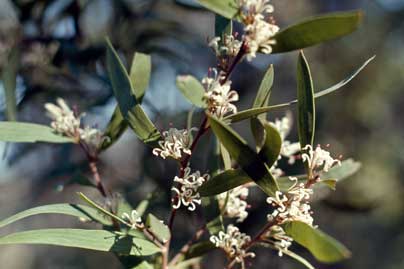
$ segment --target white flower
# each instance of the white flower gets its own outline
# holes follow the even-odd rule
[[[171,157],[177,160],[181,159],[184,152],[190,156],[191,152],[190,148],[191,144],[190,130],[179,130],[171,127],[168,131],[163,132],[164,140],[158,142],[161,148],[154,148],[152,152],[154,155],[162,157],[164,159]]]
[[[303,148],[307,153],[302,154],[302,158],[303,162],[307,162],[310,169],[313,171],[317,169],[321,169],[325,172],[328,172],[330,168],[334,166],[335,164],[340,165],[341,165],[341,161],[337,159],[335,159],[331,157],[329,152],[325,150],[321,149],[320,145],[317,146],[315,150],[314,151],[311,145],[307,145]]]
[[[252,252],[248,252],[244,249],[251,240],[250,236],[240,232],[237,227],[231,224],[227,226],[227,232],[220,231],[217,236],[210,236],[210,240],[215,246],[224,250],[227,255],[230,259],[235,259],[236,262],[244,264],[244,259],[248,257],[255,257],[255,254]]]
[[[137,229],[135,228],[143,226],[142,220],[140,216],[136,210],[132,210],[130,216],[128,213],[124,213],[122,214],[122,218],[127,221],[132,225],[131,228],[133,229]]]
[[[57,105],[50,103],[45,103],[45,107],[48,113],[48,116],[52,119],[51,126],[57,133],[71,137],[76,137],[79,135],[80,121],[80,116],[76,116],[72,110],[68,106],[62,98],[57,98]]]
[[[267,235],[269,237],[268,241],[272,243],[274,247],[278,250],[278,254],[281,258],[282,257],[284,252],[288,251],[288,249],[292,244],[293,240],[291,237],[287,236],[284,230],[281,226],[275,225],[270,228],[270,229]]]
[[[267,198],[267,203],[275,207],[274,211],[270,214],[267,217],[269,221],[276,219],[281,223],[284,223],[288,221],[300,221],[305,223],[313,227],[313,219],[311,215],[312,214],[310,205],[309,204],[309,200],[312,194],[313,194],[313,190],[309,188],[306,188],[304,183],[298,183],[298,179],[295,177],[289,177],[289,179],[295,182],[289,189],[287,193],[285,194],[279,191],[275,192],[275,197],[271,197]]]
[[[175,203],[173,204],[173,208],[178,209],[182,205],[188,207],[188,210],[193,211],[196,209],[196,204],[201,204],[200,195],[197,190],[203,183],[209,179],[209,175],[207,174],[201,176],[200,172],[197,171],[191,174],[191,168],[187,167],[184,172],[184,176],[181,178],[176,176],[174,179],[174,182],[178,182],[180,184],[179,188],[173,187],[172,189],[178,196]]]
[[[217,72],[214,68],[213,71],[215,74],[214,78],[209,77],[205,77],[201,82],[205,85],[206,92],[204,96],[205,103],[206,101],[208,111],[219,118],[225,117],[224,116],[229,113],[237,113],[237,109],[235,105],[231,103],[240,100],[237,92],[231,89],[231,81],[227,80],[222,86],[221,80],[223,77],[217,74]]]
[[[220,37],[213,37],[209,43],[209,47],[210,47],[214,50],[217,57],[228,56],[229,56],[233,57],[237,55],[240,50],[242,43],[242,42],[236,39],[233,35],[229,35],[225,34],[222,43]]]
[[[248,214],[247,210],[248,206],[246,199],[249,193],[249,189],[245,186],[241,186],[227,192],[218,195],[219,206],[222,208],[225,206],[225,213],[227,217],[234,218],[238,218],[236,222],[243,222],[247,218]]]
[[[103,141],[106,138],[101,131],[95,128],[91,128],[87,126],[83,129],[80,129],[79,131],[80,135],[80,139],[86,143],[88,145],[95,147],[99,146]]]
[[[248,47],[247,59],[250,61],[256,57],[256,53],[259,51],[265,54],[270,54],[272,51],[272,47],[275,43],[274,36],[279,30],[278,26],[274,24],[273,19],[267,15],[274,12],[273,5],[269,4],[270,0],[239,0],[238,3],[239,10],[242,20],[245,25],[244,30],[245,31],[244,40]]]
[[[257,15],[253,23],[248,25],[244,29],[245,33],[245,40],[248,47],[248,51],[247,58],[250,61],[256,57],[256,53],[259,51],[265,54],[269,54],[272,53],[272,45],[276,44],[276,42],[273,38],[275,34],[279,31],[279,27],[273,24],[267,22],[262,19]]]

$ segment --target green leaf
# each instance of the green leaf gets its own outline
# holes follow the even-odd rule
[[[118,55],[112,46],[109,40],[107,40],[107,67],[113,90],[118,103],[119,108],[122,115],[127,121],[130,126],[138,137],[140,139],[145,143],[153,147],[161,137],[159,132],[145,113],[137,100],[128,75],[125,68],[121,62]]]
[[[110,120],[104,132],[104,136],[108,138],[103,141],[100,147],[100,150],[105,150],[115,143],[121,136],[127,128],[128,124],[127,123],[123,117],[118,106],[117,106],[114,111]]]
[[[268,123],[264,123],[265,135],[265,142],[261,149],[259,153],[259,157],[260,157],[262,161],[266,163],[268,167],[272,167],[272,166],[278,159],[281,149],[282,143],[282,139],[278,130]]]
[[[266,136],[264,127],[263,122],[265,122],[265,119],[254,117],[253,116],[250,120],[250,126],[255,142],[257,151],[260,151],[263,146],[265,142],[265,136]],[[259,116],[263,116],[266,117],[263,114]]]
[[[273,53],[281,53],[301,49],[338,38],[349,34],[353,32],[358,28],[362,21],[363,15],[362,11],[351,11],[347,12],[342,12],[332,13],[311,18],[307,20],[291,26],[277,33],[274,38],[276,44],[272,45]]]
[[[222,42],[225,35],[230,36],[232,35],[233,29],[233,25],[232,20],[219,15],[216,15],[215,18],[215,36],[220,37]]]
[[[170,237],[170,231],[167,225],[166,225],[160,220],[152,214],[148,214],[146,221],[146,227],[162,242],[166,242]]]
[[[306,248],[312,253],[315,258],[321,262],[328,263],[334,263],[350,257],[351,255],[350,251],[343,245],[339,242],[333,238],[327,235],[318,229],[312,227],[305,223],[297,221],[292,221],[294,222],[289,222],[283,225],[285,230],[286,234],[290,236],[298,243]]]
[[[238,13],[238,9],[236,5],[235,0],[198,0],[199,3],[206,8],[226,18],[231,19]]]
[[[278,190],[277,183],[270,173],[268,167],[262,162],[260,158],[248,145],[246,141],[239,136],[236,132],[219,120],[209,116],[209,122],[213,131],[223,145],[228,151],[230,155],[254,181],[264,192],[271,196]]]
[[[314,89],[311,75],[309,66],[307,61],[302,51],[301,51],[299,55],[297,70],[297,85],[298,107],[298,126],[299,140],[302,149],[307,145],[313,145],[315,128],[315,110],[314,93]]]
[[[185,256],[185,260],[191,259],[196,257],[200,257],[213,250],[217,248],[216,247],[212,242],[208,241],[203,241],[192,245],[188,251]]]
[[[269,100],[271,93],[272,88],[274,79],[274,69],[272,64],[266,72],[262,80],[260,85],[252,107],[255,108],[267,106],[269,102]]]
[[[143,261],[133,267],[130,268],[132,269],[154,269],[154,268],[150,263],[146,261]]]
[[[248,183],[252,181],[250,177],[241,169],[231,169],[233,170],[228,170],[215,176],[203,184],[198,190],[199,194],[204,197],[205,196],[211,196],[226,192],[239,186]]]
[[[54,130],[48,126],[31,123],[15,122],[0,122],[0,141],[10,142],[27,143],[43,142],[56,143],[76,143],[72,138],[70,138],[55,134]]]
[[[285,108],[297,103],[297,100],[293,100],[289,102],[276,105],[259,108],[248,109],[228,116],[224,119],[231,120],[231,122],[236,122],[251,118],[270,111],[278,109]],[[343,80],[336,84],[324,90],[318,92],[314,94],[314,97],[317,98],[327,95],[336,91],[340,89],[347,84],[361,72],[370,62],[374,60],[375,56],[369,59],[356,70],[349,76]]]
[[[6,105],[6,117],[8,121],[17,121],[17,109],[16,90],[16,86],[17,74],[19,66],[20,55],[18,47],[13,47],[10,51],[7,58],[7,63],[3,65],[3,71],[1,77],[5,93]]]
[[[41,214],[60,214],[72,216],[88,221],[94,221],[100,223],[104,225],[111,225],[112,223],[110,220],[99,214],[97,210],[83,205],[69,204],[52,204],[50,205],[41,206],[22,211],[1,221],[0,224],[0,228],[25,218]]]
[[[127,255],[144,256],[152,255],[159,252],[161,250],[152,243],[146,240],[130,236],[126,236],[105,230],[64,229],[58,229],[43,229],[20,232],[7,235],[0,238],[0,245],[21,244],[39,244],[79,248],[123,254]]]
[[[190,75],[185,75],[187,76],[178,76],[177,79],[176,83],[178,88],[187,100],[194,105],[202,108],[207,106],[203,100],[203,99],[205,92],[203,85],[194,77]]]
[[[133,94],[135,95],[138,102],[141,103],[144,96],[145,92],[149,85],[151,75],[151,71],[152,67],[151,58],[149,55],[136,52],[134,55],[130,72],[130,79],[132,86]]]

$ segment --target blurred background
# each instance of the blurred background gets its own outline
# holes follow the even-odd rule
[[[360,161],[363,165],[358,174],[340,184],[334,193],[321,193],[314,204],[315,219],[320,228],[342,241],[353,253],[352,258],[340,264],[328,266],[314,263],[317,268],[376,268],[393,269],[404,268],[404,200],[404,182],[400,175],[404,172],[403,99],[404,81],[404,0],[302,0],[296,1],[272,0],[276,10],[274,16],[281,28],[307,17],[321,13],[354,9],[361,9],[367,13],[361,29],[348,37],[304,50],[312,68],[316,90],[322,90],[345,78],[371,56],[377,55],[376,59],[352,82],[341,91],[317,100],[318,115],[316,143],[331,144],[331,151]],[[115,104],[105,67],[104,37],[109,36],[126,64],[130,63],[135,51],[151,54],[153,63],[152,80],[144,101],[144,108],[161,131],[172,125],[180,129],[186,126],[187,112],[191,107],[175,87],[176,75],[192,74],[201,79],[215,63],[214,55],[207,46],[207,39],[213,36],[214,15],[204,10],[192,0],[15,0],[0,0],[0,71],[10,65],[8,53],[12,47],[17,47],[21,58],[17,79],[18,120],[48,124],[43,105],[60,96],[86,113],[85,123],[105,128]],[[102,203],[101,198],[93,188],[80,185],[88,175],[85,157],[76,147],[67,145],[29,144],[10,144],[0,143],[0,220],[24,209],[51,203],[78,202],[76,191],[83,191]],[[101,156],[101,175],[109,189],[115,193],[111,203],[124,197],[134,206],[150,193],[157,194],[151,207],[156,216],[167,219],[165,206],[169,198],[169,188],[176,171],[174,163],[159,161],[128,130],[120,140]],[[105,268],[123,268],[113,254],[65,248],[42,246],[1,246],[0,263],[10,268]],[[272,104],[290,100],[296,97],[295,71],[297,52],[260,57],[251,62],[243,62],[232,76],[233,86],[241,96],[238,106],[240,110],[250,106],[265,70],[272,62],[275,67],[275,81],[271,99]],[[1,230],[0,235],[28,229],[58,227],[95,227],[67,217],[42,215],[23,220]],[[268,210],[261,191],[252,191],[250,216],[240,228],[252,235],[264,220]],[[274,251],[260,250],[252,268],[299,268],[302,267],[286,257],[279,259]],[[201,220],[182,211],[176,221],[178,243],[173,247],[180,247]],[[4,78],[0,82],[0,120],[6,120]],[[203,151],[193,159],[193,166],[207,170],[207,152]],[[220,254],[212,253],[208,268],[223,268]],[[236,126],[238,131],[250,139],[249,126],[244,123]],[[270,120],[283,116],[286,110],[268,114]],[[209,136],[202,141],[201,150],[212,144]],[[313,262],[309,254],[295,246],[296,250]],[[294,128],[290,140],[298,139]],[[195,125],[199,125],[198,116],[194,116]]]

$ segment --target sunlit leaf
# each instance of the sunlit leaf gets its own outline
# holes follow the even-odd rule
[[[146,219],[146,227],[162,242],[166,242],[170,237],[170,231],[167,225],[166,225],[160,220],[152,214],[148,214],[147,218]]]
[[[260,85],[252,107],[255,108],[267,106],[269,102],[269,100],[271,93],[272,88],[274,79],[274,70],[273,65],[270,65],[270,66],[264,75]]]
[[[67,215],[79,218],[86,221],[94,221],[100,223],[104,225],[110,225],[112,224],[109,218],[105,218],[105,216],[101,214],[96,210],[87,206],[82,205],[70,204],[51,204],[37,207],[22,211],[1,221],[0,222],[0,228],[22,219],[32,216],[43,214],[58,214]]]
[[[291,26],[281,31],[275,35],[274,39],[276,43],[272,45],[273,53],[287,52],[308,47],[347,35],[353,32],[358,28],[362,21],[363,15],[362,11],[350,11],[348,12],[341,12],[333,13],[317,16]]]
[[[185,75],[187,76],[178,76],[177,79],[177,86],[186,99],[194,105],[198,107],[206,107],[206,103],[202,100],[204,96],[205,92],[203,85],[194,77],[189,75]]]
[[[285,230],[286,234],[292,237],[295,241],[309,250],[317,260],[326,263],[334,263],[350,257],[350,251],[346,247],[336,240],[318,229],[312,227],[305,223],[297,221],[292,221],[294,222],[289,222],[283,225]]]
[[[149,55],[137,52],[134,55],[130,71],[130,79],[132,86],[133,94],[135,95],[138,102],[141,103],[144,96],[145,92],[149,85],[151,74],[152,63],[151,62],[151,58]]]
[[[15,233],[0,237],[0,245],[21,244],[38,244],[59,246],[79,248],[130,255],[141,256],[148,256],[159,252],[160,250],[156,245],[146,240],[130,236],[126,236],[105,230],[94,230],[72,229],[61,229],[42,229],[20,232]]]
[[[298,131],[301,148],[303,148],[307,145],[313,145],[315,128],[315,110],[314,93],[314,89],[311,75],[309,66],[307,61],[302,51],[301,51],[299,55],[297,69],[297,85],[298,107]]]
[[[341,166],[337,165],[333,167],[327,172],[323,173],[320,177],[326,180],[327,179],[335,179],[338,181],[340,181],[351,176],[357,172],[361,167],[361,163],[356,161],[352,159],[347,159],[341,162]]]
[[[0,141],[10,142],[27,143],[41,142],[58,143],[76,143],[72,138],[65,137],[61,135],[57,135],[52,128],[48,127],[48,126],[31,123],[17,122],[0,122]]]
[[[248,146],[247,142],[228,126],[216,118],[209,117],[209,122],[213,131],[223,145],[228,151],[230,155],[254,181],[265,193],[272,196],[278,189],[277,183],[270,173],[268,167],[264,164],[259,156]]]

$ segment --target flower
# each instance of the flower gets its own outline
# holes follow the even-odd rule
[[[80,123],[80,116],[76,116],[66,103],[62,98],[57,98],[57,105],[50,103],[45,103],[45,107],[48,113],[48,116],[52,119],[51,126],[57,133],[71,137],[76,137],[79,135]]]
[[[208,45],[214,50],[217,57],[229,56],[233,57],[237,55],[240,50],[242,43],[242,42],[238,40],[232,35],[230,35],[224,34],[223,41],[221,42],[222,38],[218,37],[216,37],[212,38]]]
[[[313,149],[314,148],[310,145],[306,145],[303,149],[307,152],[302,154],[302,158],[303,162],[307,162],[310,169],[313,171],[317,169],[320,169],[325,172],[328,172],[330,168],[334,166],[335,164],[340,165],[341,165],[341,161],[337,159],[335,159],[331,157],[329,152],[325,150],[324,151],[319,144],[314,151]]]
[[[184,175],[182,178],[177,176],[174,178],[174,182],[178,182],[180,184],[179,188],[173,187],[172,189],[178,196],[173,204],[173,208],[178,209],[182,205],[188,207],[188,210],[193,211],[196,209],[196,204],[201,204],[200,195],[197,190],[203,183],[209,179],[209,175],[205,173],[202,177],[199,171],[197,171],[191,174],[191,170],[188,166],[184,171]]]
[[[238,228],[230,223],[227,227],[226,232],[220,231],[218,235],[214,235],[210,237],[210,241],[217,247],[223,249],[229,258],[234,259],[238,263],[244,264],[244,259],[248,257],[255,257],[255,254],[252,252],[246,252],[245,248],[251,241],[250,236],[240,232]]]
[[[233,218],[238,218],[236,222],[243,222],[247,218],[248,214],[246,210],[248,206],[246,199],[248,196],[249,192],[248,188],[244,186],[240,186],[228,192],[223,193],[218,195],[218,201],[221,208],[225,207],[225,213],[228,217]]]
[[[268,233],[267,236],[269,237],[268,241],[272,243],[274,247],[278,250],[278,253],[279,257],[282,257],[284,252],[288,251],[288,249],[292,244],[293,240],[291,237],[287,236],[284,230],[281,226],[277,225],[275,225],[270,228]]]
[[[138,227],[142,227],[143,225],[142,220],[140,216],[136,210],[132,210],[130,216],[128,213],[124,213],[122,214],[122,218],[130,223],[132,229],[136,229]]]
[[[159,141],[160,148],[154,148],[152,152],[154,155],[159,156],[164,159],[171,157],[177,160],[181,159],[184,153],[191,155],[190,145],[191,147],[191,138],[189,130],[179,130],[175,128],[171,128],[167,131],[163,132],[164,141]]]
[[[247,59],[250,61],[257,56],[255,54],[259,51],[265,54],[269,54],[272,53],[272,47],[276,42],[273,38],[279,30],[278,26],[274,24],[273,19],[267,15],[274,12],[273,5],[269,4],[270,0],[239,0],[238,3],[239,10],[242,20],[245,25],[244,30],[245,34],[244,39],[248,47]]]
[[[86,144],[91,146],[95,148],[99,146],[105,139],[109,139],[106,137],[105,137],[101,131],[95,128],[91,128],[87,126],[83,129],[79,129],[80,137],[80,139],[86,143]]]
[[[229,80],[222,84],[221,81],[223,77],[217,74],[217,69],[212,69],[216,76],[213,78],[209,77],[205,77],[202,81],[205,87],[206,91],[204,98],[207,105],[207,110],[212,114],[219,118],[223,118],[226,114],[231,113],[237,113],[237,107],[231,103],[240,100],[237,92],[231,89],[231,81]]]
[[[276,218],[279,223],[284,223],[288,221],[300,221],[305,223],[313,227],[313,219],[311,215],[312,214],[310,205],[309,204],[309,199],[313,193],[312,189],[306,187],[304,183],[298,183],[298,179],[295,177],[289,177],[290,180],[295,182],[288,190],[286,194],[279,191],[275,192],[275,197],[271,197],[267,198],[267,203],[275,207],[274,211],[266,217],[271,221]]]

